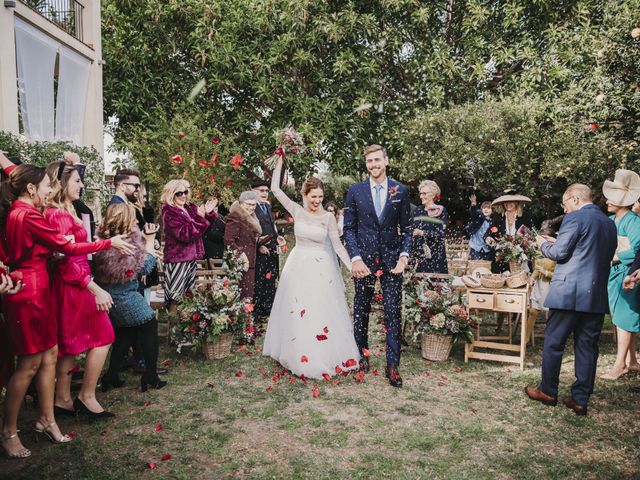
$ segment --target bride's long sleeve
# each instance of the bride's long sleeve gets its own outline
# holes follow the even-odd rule
[[[350,272],[351,270],[351,260],[349,254],[340,240],[340,236],[338,227],[337,222],[333,214],[329,214],[328,231],[329,237],[332,244],[334,250],[340,259],[345,265]]]
[[[294,218],[294,219],[302,208],[302,207],[293,201],[281,190],[280,186],[281,170],[281,166],[277,166],[274,170],[272,174],[271,187],[272,192],[276,198]]]

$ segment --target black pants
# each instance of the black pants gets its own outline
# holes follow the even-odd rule
[[[125,357],[132,346],[139,341],[141,346],[142,353],[145,363],[145,370],[144,378],[150,383],[154,383],[158,379],[157,374],[157,363],[159,346],[158,342],[157,327],[157,322],[155,318],[141,325],[133,327],[115,327],[115,340],[113,344],[108,370],[105,376],[110,379],[118,379],[118,374]]]

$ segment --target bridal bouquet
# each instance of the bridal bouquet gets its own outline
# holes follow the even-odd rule
[[[531,261],[540,256],[538,251],[534,233],[525,226],[521,226],[515,235],[507,235],[497,238],[495,246],[496,260],[506,262],[514,261],[521,263]]]
[[[171,329],[171,340],[177,347],[177,352],[181,353],[183,347],[201,346],[206,342],[212,342],[223,333],[232,333],[238,336],[245,336],[250,337],[253,333],[252,314],[253,306],[248,299],[241,299],[241,294],[239,282],[242,276],[242,267],[239,255],[227,250],[224,260],[226,275],[215,279],[210,282],[196,286],[194,290],[184,295],[180,300],[178,311],[180,322]]]
[[[284,168],[286,168],[286,154],[299,154],[304,152],[306,148],[302,135],[297,132],[293,127],[289,127],[276,132],[276,141],[277,147],[273,154],[263,161],[268,170],[274,171],[278,158],[282,158],[285,162]]]

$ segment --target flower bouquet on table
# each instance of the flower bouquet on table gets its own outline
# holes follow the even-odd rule
[[[523,266],[529,262],[540,256],[535,238],[535,234],[525,226],[521,226],[515,235],[506,235],[498,237],[495,245],[496,261],[509,263],[510,272],[514,274],[523,270]]]
[[[287,164],[286,155],[289,154],[295,155],[303,153],[306,149],[303,137],[292,127],[288,127],[277,132],[275,136],[277,147],[273,154],[264,160],[264,165],[268,170],[273,171],[277,163],[278,158],[282,158],[284,162],[283,169],[287,169]]]
[[[234,252],[229,250],[225,252],[224,261],[225,275],[196,285],[192,292],[185,294],[180,300],[178,311],[180,322],[171,329],[171,340],[176,345],[178,354],[186,347],[200,347],[208,358],[222,358],[229,355],[234,336],[239,337],[252,338],[254,330],[252,316],[253,306],[248,299],[241,299],[241,290],[239,284],[242,274],[242,263],[240,257]]]

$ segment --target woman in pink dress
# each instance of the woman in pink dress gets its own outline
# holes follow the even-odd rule
[[[74,416],[76,411],[92,418],[114,417],[113,413],[105,411],[97,400],[95,393],[97,382],[114,338],[114,331],[107,312],[112,305],[111,296],[93,281],[87,254],[52,260],[52,293],[56,308],[58,331],[58,360],[56,368],[56,394],[54,408],[56,415]],[[77,243],[87,242],[88,233],[77,217],[72,202],[79,199],[83,185],[79,173],[74,166],[61,161],[50,164],[47,169],[48,176],[54,180],[45,217],[59,233]],[[71,372],[74,366],[76,356],[87,351],[82,386],[75,401],[71,396]]]
[[[130,253],[130,249],[121,238],[91,243],[73,244],[50,226],[38,209],[44,207],[51,192],[50,179],[43,168],[30,165],[20,165],[11,172],[8,180],[0,184],[0,234],[2,261],[23,281],[24,287],[20,292],[3,297],[3,311],[12,354],[18,356],[16,368],[7,385],[0,438],[0,445],[9,458],[26,458],[32,453],[22,445],[17,430],[17,420],[26,391],[35,376],[39,402],[39,414],[34,427],[35,431],[47,435],[52,442],[63,443],[71,441],[70,437],[62,434],[55,421],[54,406],[55,367],[57,359],[57,323],[51,313],[53,309],[47,263],[54,250],[67,255],[87,254],[114,247]],[[7,159],[0,152],[0,159]]]

